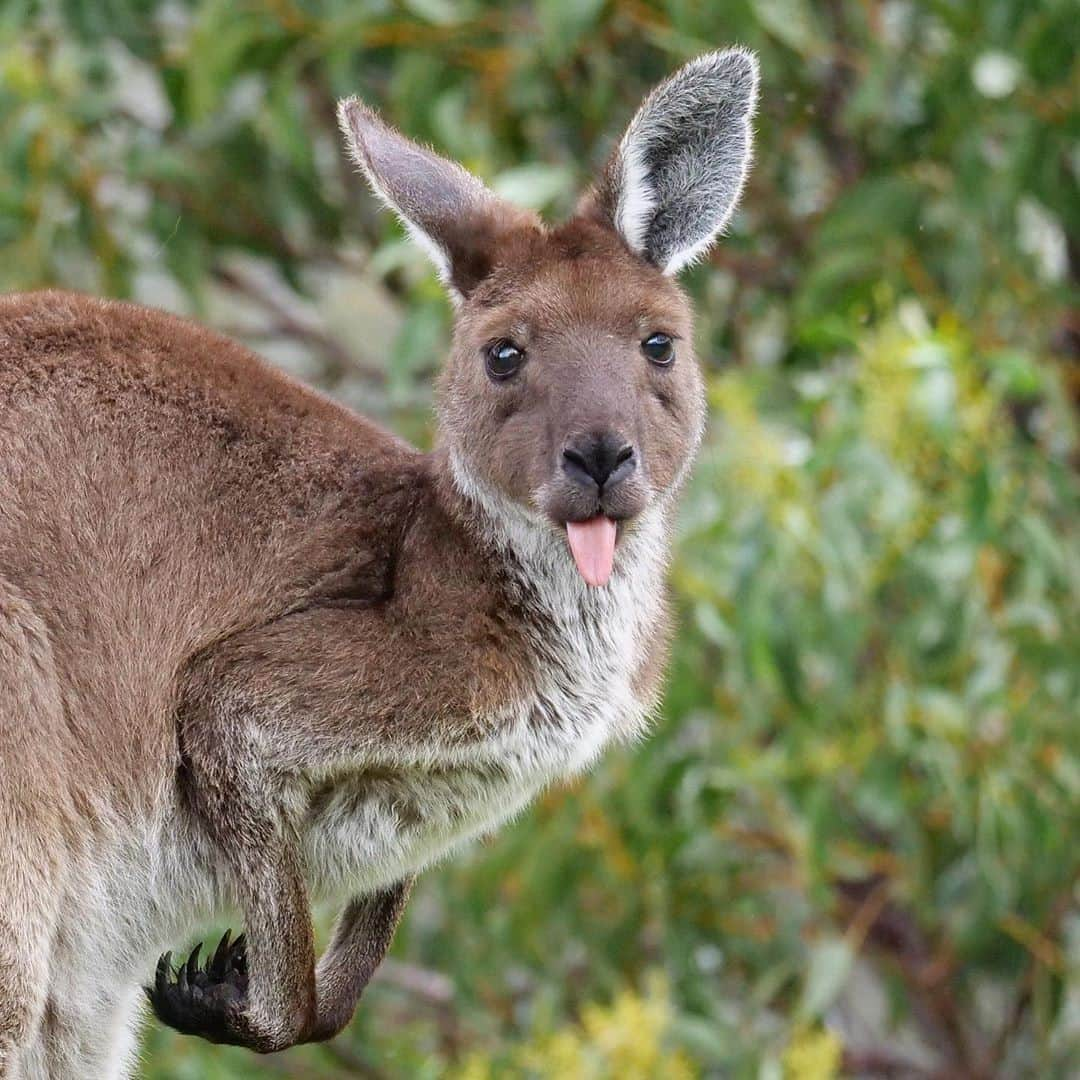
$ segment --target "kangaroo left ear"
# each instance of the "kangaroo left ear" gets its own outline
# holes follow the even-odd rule
[[[463,168],[405,137],[355,97],[340,101],[337,116],[349,150],[377,196],[398,215],[411,237],[427,252],[454,299],[459,301],[490,273],[505,239],[517,230],[537,228],[538,221],[534,214],[503,201]]]
[[[752,134],[750,123],[756,104],[759,78],[757,58],[746,49],[735,48],[699,56],[670,77],[646,98],[606,166],[598,184],[584,199],[579,212],[602,220],[618,231],[631,248],[665,272],[671,276],[704,254],[730,218],[740,196],[751,159]]]

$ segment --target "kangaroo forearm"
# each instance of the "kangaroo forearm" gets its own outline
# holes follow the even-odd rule
[[[284,824],[272,781],[261,757],[258,714],[246,706],[217,657],[206,657],[192,668],[179,714],[179,735],[185,767],[181,775],[200,825],[215,849],[244,917],[246,945],[235,963],[197,969],[197,962],[180,968],[175,984],[160,977],[151,999],[160,1017],[171,1025],[220,1042],[237,1043],[263,1052],[294,1044],[315,1021],[314,947],[308,895],[296,842]]]
[[[249,820],[222,849],[244,919],[245,934],[230,945],[228,935],[201,967],[198,948],[174,974],[166,956],[159,965],[155,986],[148,992],[155,1011],[162,1021],[185,1033],[199,1035],[212,1041],[244,1046],[260,1052],[278,1051],[301,1041],[316,1023],[314,944],[308,897],[295,849],[271,835],[262,822]]]
[[[154,985],[146,990],[157,1017],[182,1033],[198,1035],[210,1041],[243,1046],[258,1052],[274,1052],[296,1044],[313,1028],[316,1018],[312,930],[303,885],[286,866],[279,866],[280,879],[270,883],[257,865],[241,896],[247,933],[232,941],[228,932],[216,949],[200,964],[201,945],[175,970],[169,953],[160,959]]]
[[[268,1049],[278,1049],[298,1042],[316,1021],[314,939],[307,891],[294,852],[275,852],[276,857],[237,867],[237,871],[247,877],[241,893],[247,943],[249,980],[246,1012],[247,1026],[253,1042],[265,1041]],[[252,873],[253,865],[260,868]]]
[[[334,1037],[347,1025],[366,986],[388,951],[414,880],[410,878],[385,890],[350,901],[338,921],[332,941],[318,963],[316,979],[317,1019],[305,1041],[320,1041]]]

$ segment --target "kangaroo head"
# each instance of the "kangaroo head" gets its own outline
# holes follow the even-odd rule
[[[577,568],[590,585],[603,585],[610,575],[618,536],[653,503],[667,499],[678,486],[699,443],[704,419],[703,382],[693,354],[691,306],[672,278],[706,251],[727,222],[740,195],[751,154],[750,122],[757,93],[757,64],[751,53],[730,49],[696,58],[654,90],[641,106],[592,190],[584,195],[570,221],[548,228],[533,213],[505,203],[465,170],[400,135],[355,98],[341,102],[339,117],[351,153],[375,190],[432,258],[458,307],[453,347],[438,388],[439,435],[460,488],[515,502],[538,528],[566,529]]]

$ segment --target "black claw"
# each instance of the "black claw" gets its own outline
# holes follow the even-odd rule
[[[184,1033],[198,1035],[215,1042],[249,1045],[252,1037],[241,1028],[246,1007],[247,976],[243,934],[232,941],[227,931],[213,954],[208,954],[205,964],[201,965],[202,943],[198,943],[177,969],[172,966],[172,952],[164,953],[157,962],[153,986],[144,988],[155,1013],[162,1022]]]
[[[167,952],[160,957],[156,967],[155,978],[155,989],[159,994],[164,990],[172,973],[171,968],[171,964],[172,952]]]
[[[213,955],[207,967],[207,973],[213,979],[220,979],[227,972],[230,953],[230,932],[226,930]]]
[[[238,975],[246,978],[247,972],[246,945],[246,934],[241,933],[233,943],[229,955],[229,959],[230,969]]]

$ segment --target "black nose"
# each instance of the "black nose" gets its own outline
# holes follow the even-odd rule
[[[593,434],[569,440],[563,451],[563,469],[576,482],[588,484],[593,483],[599,488],[612,487],[632,473],[636,466],[636,456],[633,446],[617,435],[609,432]]]

